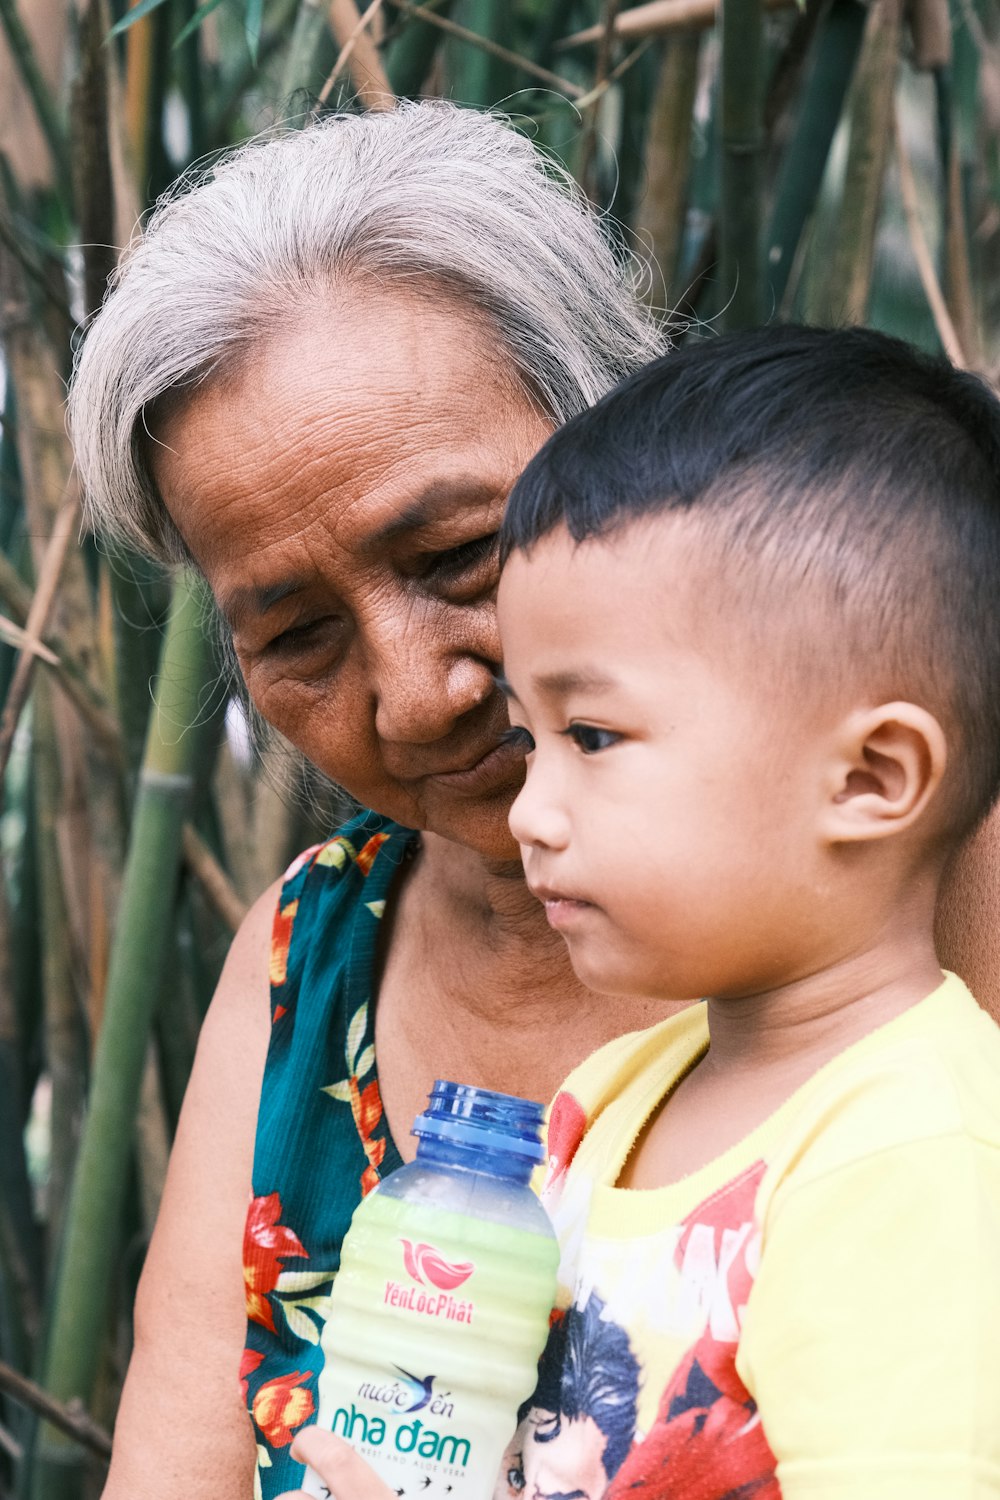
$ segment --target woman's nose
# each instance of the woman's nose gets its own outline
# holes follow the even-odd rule
[[[457,721],[484,703],[496,691],[490,663],[471,655],[450,653],[420,631],[402,632],[381,646],[372,662],[376,731],[382,742],[407,744],[430,743],[448,735]]]
[[[570,837],[570,825],[563,801],[552,778],[540,764],[537,750],[534,761],[528,764],[525,783],[515,800],[509,814],[509,826],[514,837],[521,846],[559,850],[567,847]]]

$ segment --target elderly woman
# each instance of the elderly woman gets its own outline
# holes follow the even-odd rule
[[[661,349],[662,336],[638,304],[594,217],[526,140],[497,120],[436,102],[337,120],[245,148],[158,212],[126,262],[84,345],[70,405],[73,431],[95,524],[166,562],[194,564],[210,584],[255,709],[367,810],[259,899],[236,938],[204,1029],[136,1309],[136,1338],[106,1500],[249,1500],[256,1445],[262,1494],[273,1497],[299,1480],[289,1443],[313,1413],[318,1333],[343,1234],[359,1197],[408,1155],[408,1127],[438,1075],[545,1099],[581,1057],[611,1036],[662,1017],[662,1009],[585,992],[524,883],[506,815],[523,773],[494,684],[496,533],[512,481],[549,432]]]

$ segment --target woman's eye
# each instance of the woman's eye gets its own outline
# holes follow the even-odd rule
[[[272,640],[266,648],[267,655],[290,656],[299,652],[308,651],[319,645],[323,638],[324,629],[332,623],[326,616],[316,620],[293,626],[283,632]]]
[[[573,723],[562,733],[574,742],[583,754],[590,755],[598,753],[611,747],[621,740],[621,735],[609,730],[581,723]]]
[[[526,755],[531,754],[535,749],[535,741],[529,730],[523,726],[514,725],[507,729],[500,737],[500,744],[515,746]]]
[[[506,1479],[510,1491],[514,1493],[519,1493],[525,1489],[525,1477],[523,1471],[519,1468],[513,1467],[507,1470]]]
[[[436,582],[447,582],[460,579],[464,574],[494,559],[498,548],[498,532],[494,532],[434,555],[429,558],[424,570],[424,577]]]

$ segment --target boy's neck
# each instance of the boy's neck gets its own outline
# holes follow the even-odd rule
[[[929,910],[873,942],[842,951],[820,969],[763,993],[731,999],[714,998],[707,1001],[711,1045],[701,1061],[681,1080],[643,1128],[619,1178],[619,1186],[646,1189],[670,1184],[711,1162],[763,1123],[822,1067],[865,1036],[899,1016],[937,989],[943,976],[934,951]]]
[[[802,977],[767,993],[730,999],[708,999],[710,1049],[705,1061],[716,1076],[752,1071],[765,1076],[772,1069],[786,1074],[789,1064],[805,1078],[844,1049],[913,1006],[941,984],[941,969],[929,933],[917,944],[909,934],[904,944],[882,942],[877,948],[843,954],[818,973]]]

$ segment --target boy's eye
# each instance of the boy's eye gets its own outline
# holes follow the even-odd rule
[[[531,754],[535,749],[535,741],[530,732],[523,726],[514,725],[507,729],[500,737],[500,743],[506,745],[512,745],[523,751],[525,755]]]
[[[573,741],[583,754],[590,755],[598,753],[611,747],[621,739],[621,735],[609,730],[581,723],[574,723],[561,733]]]

